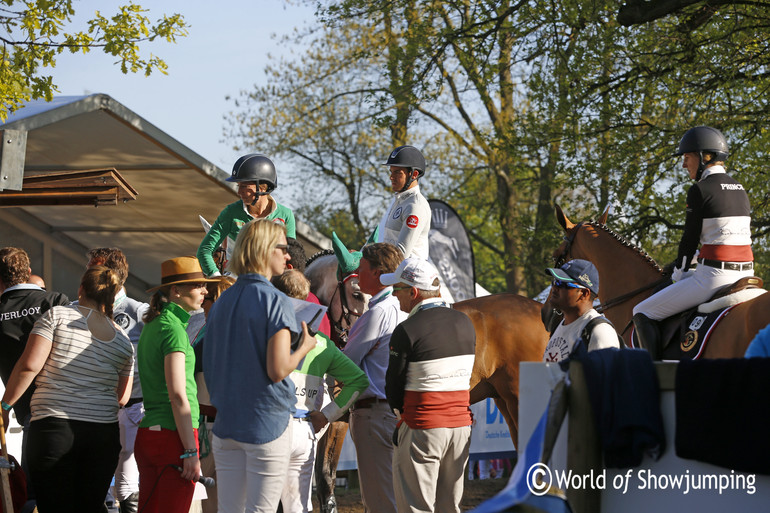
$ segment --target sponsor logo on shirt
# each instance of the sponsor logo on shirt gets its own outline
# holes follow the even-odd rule
[[[744,187],[740,184],[720,184],[722,190],[744,190]]]
[[[130,320],[129,316],[125,313],[119,313],[114,316],[114,322],[124,330],[128,329],[130,324]]]
[[[417,216],[413,215],[411,215],[407,218],[406,223],[406,225],[410,228],[416,228],[418,225],[419,220]]]
[[[20,318],[33,315],[39,315],[41,307],[37,306],[35,307],[31,307],[20,310],[7,312],[0,314],[0,321]]]
[[[277,217],[272,220],[278,222],[279,222],[283,224],[287,224],[286,223],[285,219],[279,218],[278,219]]]
[[[402,207],[398,207],[394,212],[392,218],[393,219],[398,219],[400,216],[402,212]]]

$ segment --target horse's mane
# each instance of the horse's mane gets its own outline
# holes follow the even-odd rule
[[[657,271],[663,273],[662,269],[652,257],[640,247],[628,241],[621,235],[611,229],[607,225],[594,221],[590,221],[583,223],[589,226],[600,229],[616,240],[625,247],[627,247],[635,251],[643,260]]]
[[[306,260],[306,267],[313,263],[316,260],[321,257],[334,254],[334,251],[331,249],[325,249],[315,253]]]

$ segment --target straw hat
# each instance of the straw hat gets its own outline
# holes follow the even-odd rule
[[[163,287],[176,284],[211,282],[215,282],[220,281],[216,278],[206,278],[196,257],[188,256],[184,256],[164,261],[161,265],[161,285],[148,289],[147,292],[152,293]]]

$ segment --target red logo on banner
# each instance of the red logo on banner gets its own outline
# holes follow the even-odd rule
[[[413,215],[411,215],[407,218],[406,223],[406,225],[410,228],[416,228],[418,225],[418,221],[419,223],[418,217]]]

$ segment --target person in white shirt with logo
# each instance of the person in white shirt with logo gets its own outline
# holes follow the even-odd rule
[[[558,268],[547,268],[545,274],[554,278],[550,295],[548,300],[552,307],[563,313],[563,320],[554,331],[546,347],[543,357],[543,362],[557,362],[568,359],[572,354],[585,326],[594,318],[602,317],[593,307],[593,302],[599,291],[599,279],[597,270],[591,262],[575,258]],[[619,347],[618,336],[611,323],[607,321],[595,325],[590,336],[590,341],[586,349],[590,351],[602,349]]]
[[[391,185],[395,197],[379,224],[377,242],[386,242],[397,246],[402,252],[405,258],[414,257],[428,260],[428,237],[431,221],[431,212],[429,204],[420,191],[418,180],[424,175],[426,167],[425,159],[421,152],[413,146],[406,145],[395,148],[384,165],[389,166]]]

